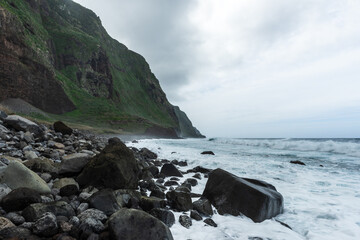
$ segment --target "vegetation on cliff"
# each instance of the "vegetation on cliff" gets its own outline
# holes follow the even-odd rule
[[[57,115],[49,115],[55,118],[71,122],[79,122],[90,125],[139,133],[143,133],[148,129],[171,129],[180,136],[197,137],[202,135],[193,128],[191,122],[181,123],[184,113],[179,114],[180,110],[169,103],[157,80],[144,58],[109,36],[95,13],[70,0],[5,0],[0,2],[0,18],[1,22],[0,43],[0,61],[5,67],[1,69],[0,90],[0,101],[9,98],[21,98],[44,111]]]

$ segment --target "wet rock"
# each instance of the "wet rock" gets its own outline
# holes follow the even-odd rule
[[[148,160],[155,159],[157,158],[157,154],[153,152],[146,148],[142,148],[139,152],[139,155],[143,158],[141,159]]]
[[[162,168],[161,169],[160,173],[165,175],[166,176],[174,176],[183,177],[183,176],[177,168],[172,164],[164,164]]]
[[[33,158],[35,159],[31,159],[25,162],[24,161],[24,165],[33,171],[37,172],[41,172],[41,173],[45,172],[50,173],[53,175],[57,174],[58,170],[58,165],[53,161],[49,159],[45,158]]]
[[[186,215],[182,214],[184,215],[180,215],[179,218],[179,222],[182,226],[186,228],[190,228],[192,225],[192,221],[190,217]]]
[[[75,213],[71,205],[63,201],[58,201],[56,202],[42,203],[38,203],[32,204],[23,210],[22,214],[26,221],[33,222],[40,218],[41,216],[47,212],[51,212],[56,216],[65,216],[69,218],[75,215]]]
[[[216,155],[211,151],[204,151],[200,154],[205,155]]]
[[[35,134],[35,136],[39,136],[41,135],[43,131],[40,126],[33,122],[27,119],[17,115],[9,115],[5,120],[4,118],[4,122],[8,125],[19,131],[24,131],[24,132],[28,131]]]
[[[186,179],[184,183],[188,183],[193,187],[197,185],[198,183],[199,182],[195,179],[193,178],[190,178]]]
[[[2,229],[14,227],[15,226],[9,219],[2,217],[0,217],[0,232]]]
[[[140,206],[144,211],[149,212],[151,209],[156,208],[164,208],[166,205],[166,201],[162,199],[155,197],[147,197],[143,196],[141,197]]]
[[[59,132],[63,134],[64,135],[71,135],[73,132],[73,130],[62,122],[60,121],[58,121],[53,124],[53,125],[55,132]]]
[[[117,189],[123,188],[124,189],[136,189],[138,185],[138,180],[139,168],[136,160],[131,150],[126,147],[122,142],[106,146],[104,150],[99,154],[90,160],[81,173],[77,178],[77,182],[82,186],[90,186]]]
[[[77,208],[77,214],[79,214],[83,212],[89,208],[89,204],[87,203],[81,203]]]
[[[191,199],[190,194],[189,192],[180,191],[176,190],[171,190],[166,193],[166,197],[168,200],[171,207],[179,211],[187,211],[191,209],[192,209],[192,203]]]
[[[164,192],[158,189],[156,189],[152,191],[150,195],[150,197],[156,197],[161,199],[165,199],[165,197],[166,197]]]
[[[210,226],[215,227],[217,227],[217,224],[210,218],[208,218],[204,220],[204,224],[205,223]]]
[[[169,227],[171,227],[175,222],[175,218],[174,214],[170,211],[166,209],[160,208],[153,208],[149,213],[153,216],[160,220]]]
[[[177,186],[180,184],[176,181],[170,180],[168,182],[167,180],[164,184],[164,186]]]
[[[213,215],[213,210],[211,204],[209,200],[204,198],[200,198],[199,200],[193,202],[193,208],[201,214],[206,216],[210,216]]]
[[[294,161],[290,161],[290,163],[294,164],[303,165],[307,165],[301,161],[297,160],[292,160]]]
[[[12,189],[23,188],[29,188],[44,194],[51,193],[50,189],[44,180],[40,178],[37,174],[26,167],[22,163],[15,161],[11,161],[5,171],[0,174],[0,179],[1,183],[4,183]]]
[[[158,167],[157,167],[153,165],[152,165],[147,168],[148,172],[149,170],[153,176],[156,176],[159,172],[159,171]]]
[[[255,222],[261,222],[282,213],[283,209],[283,196],[271,185],[261,181],[252,179],[252,180],[240,178],[221,169],[216,169],[210,173],[209,178],[204,191],[203,196],[209,200],[213,204],[220,214],[229,214],[237,216],[237,215],[242,214],[250,218]]]
[[[7,214],[4,216],[16,225],[20,225],[24,223],[25,221],[24,217],[19,214],[14,212],[11,212]]]
[[[109,216],[117,211],[121,208],[123,207],[123,202],[118,198],[116,196],[113,190],[111,189],[103,189],[93,194],[88,200],[90,207],[98,209],[102,211],[107,215]]]
[[[36,240],[40,240],[40,238],[34,235],[32,235],[31,231],[28,229],[20,227],[9,227],[11,228],[7,228],[0,230],[0,233],[1,239],[16,239]]]
[[[83,153],[75,153],[73,154],[72,154],[62,157],[62,161],[60,165],[60,169],[59,172],[60,174],[77,173],[81,172],[87,163],[90,161],[91,157],[89,154]]]
[[[53,188],[56,188],[60,190],[60,195],[63,196],[69,196],[77,194],[79,190],[79,186],[77,182],[72,178],[62,178],[55,182],[54,183]]]
[[[198,211],[194,210],[191,210],[190,213],[190,217],[195,220],[198,221],[202,220],[202,218]]]
[[[37,235],[46,237],[50,237],[54,235],[58,232],[58,227],[56,219],[56,217],[53,213],[49,212],[48,212],[43,215],[34,223],[33,228],[33,232]]]
[[[123,208],[111,216],[108,223],[111,239],[122,239],[126,240],[135,239],[150,239],[148,240],[157,239],[162,239],[173,240],[172,234],[167,226],[162,222],[148,213],[139,210],[133,209],[129,209]]]
[[[187,173],[193,172],[196,173],[202,173],[204,174],[209,173],[213,170],[209,169],[199,166],[195,167],[194,168],[187,171]]]
[[[2,199],[1,204],[2,208],[6,211],[9,212],[14,211],[18,211],[22,210],[31,204],[36,203],[38,203],[42,201],[40,194],[36,191],[32,189],[26,188],[19,188],[12,191],[6,196]]]

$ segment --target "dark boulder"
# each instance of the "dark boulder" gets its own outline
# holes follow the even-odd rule
[[[139,152],[139,154],[142,158],[142,159],[146,160],[150,160],[155,159],[157,158],[157,154],[153,152],[146,148],[142,148]]]
[[[190,213],[190,217],[195,220],[198,221],[202,220],[202,216],[200,215],[198,211],[194,210],[191,210]]]
[[[139,210],[123,208],[111,216],[108,221],[108,225],[110,233],[111,239],[118,240],[130,240],[141,239],[156,240],[160,239],[165,240],[173,240],[172,234],[167,226],[162,222],[148,213]]]
[[[4,122],[9,126],[10,126],[16,130],[19,131],[29,132],[34,133],[35,136],[38,137],[42,135],[43,133],[43,131],[41,127],[37,124],[27,119],[17,115],[9,115],[8,117],[4,119]]]
[[[107,145],[101,152],[101,153],[92,158],[77,178],[77,182],[82,186],[92,186],[101,188],[124,189],[136,189],[138,186],[138,177],[140,170],[132,151],[122,142],[118,142],[116,143]]]
[[[69,127],[62,122],[60,121],[58,121],[53,124],[53,125],[55,132],[59,132],[63,134],[64,135],[71,135],[73,133],[73,129]]]
[[[204,151],[200,154],[205,155],[215,155],[214,152],[210,151]]]
[[[0,231],[0,240],[9,240],[11,239],[16,240],[20,239],[33,240],[40,240],[40,238],[34,235],[32,235],[31,231],[28,229],[20,227],[11,227],[9,228],[5,228],[1,230]]]
[[[275,190],[273,186],[267,183],[257,180],[251,180],[251,181],[243,179],[221,169],[216,169],[210,173],[209,178],[202,196],[206,198],[212,203],[220,214],[230,214],[236,216],[242,214],[250,218],[255,222],[260,222],[273,217],[283,212],[283,198],[281,194]]]
[[[191,209],[192,209],[192,201],[190,195],[190,193],[188,192],[176,190],[171,190],[173,191],[168,191],[166,194],[166,198],[167,198],[169,202],[171,207],[176,210],[181,211],[187,211]]]
[[[71,205],[63,201],[56,201],[58,202],[40,203],[36,203],[32,204],[23,210],[22,214],[26,221],[31,222],[33,222],[37,220],[43,216],[46,212],[50,212],[54,214],[56,216],[65,216],[69,218],[75,215],[75,213]]]
[[[217,227],[217,224],[210,218],[208,218],[203,221],[203,222],[210,226],[215,227]]]
[[[124,203],[122,202],[120,198],[117,198],[113,190],[111,189],[103,189],[93,194],[88,200],[90,207],[95,208],[104,212],[108,217],[117,211],[122,207]]]
[[[19,188],[12,191],[2,199],[1,204],[2,208],[6,211],[9,212],[14,211],[18,211],[22,210],[31,204],[41,202],[41,198],[40,194],[36,191],[32,189],[26,188]]]
[[[148,212],[152,209],[157,208],[164,208],[166,205],[166,201],[163,199],[162,199],[155,197],[147,197],[143,196],[141,197],[140,206],[144,211]]]
[[[303,165],[307,165],[301,161],[297,160],[292,160],[294,161],[290,161],[290,163],[294,164]]]
[[[149,213],[153,216],[160,220],[164,223],[169,227],[171,227],[175,222],[175,218],[174,214],[170,211],[166,209],[160,208],[153,208]]]
[[[209,216],[213,215],[213,210],[211,204],[209,200],[204,198],[200,198],[199,200],[193,202],[193,209],[197,210],[200,214],[207,216]]]
[[[182,226],[186,228],[190,228],[191,225],[192,227],[192,221],[190,217],[184,214],[182,215],[180,215],[179,218],[179,222]]]
[[[172,164],[164,164],[161,169],[160,173],[165,175],[166,176],[174,176],[183,177],[183,176],[179,170]]]
[[[195,167],[192,169],[190,169],[186,172],[188,173],[192,172],[196,173],[200,172],[199,173],[207,174],[205,173],[210,173],[212,170],[213,169],[209,169],[199,166]]]
[[[150,196],[155,197],[162,199],[166,199],[164,198],[166,197],[164,192],[162,190],[158,189],[154,189],[151,193]]]

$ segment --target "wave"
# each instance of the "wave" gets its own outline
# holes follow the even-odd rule
[[[325,152],[336,154],[342,154],[355,157],[360,157],[360,143],[359,139],[233,139],[219,138],[215,138],[211,141],[222,144],[229,144],[236,145],[249,146],[263,148],[268,148],[278,150],[306,151],[310,151]]]

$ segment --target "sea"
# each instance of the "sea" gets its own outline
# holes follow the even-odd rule
[[[201,221],[192,220],[192,225],[188,230],[179,224],[178,219],[182,213],[174,212],[177,221],[170,229],[175,240],[190,239],[196,240],[229,239],[258,240],[295,240],[299,239],[320,240],[360,240],[360,139],[255,139],[233,138],[212,138],[210,139],[181,139],[177,140],[161,139],[148,139],[140,140],[136,143],[128,142],[127,145],[139,148],[145,147],[157,153],[160,159],[187,161],[188,167],[178,167],[184,171],[199,165],[211,169],[221,168],[240,177],[252,178],[262,180],[274,185],[284,198],[284,213],[260,223],[255,223],[250,219],[244,216],[220,215],[216,213],[212,218],[219,226],[216,228],[207,226]],[[203,192],[207,179],[202,177],[197,186],[193,187],[192,192],[199,193]],[[207,150],[213,151],[216,155],[201,155],[201,152]],[[294,160],[299,160],[307,165],[290,164]],[[184,175],[183,180],[194,175],[190,173]],[[285,223],[292,228],[290,229],[277,221]]]

